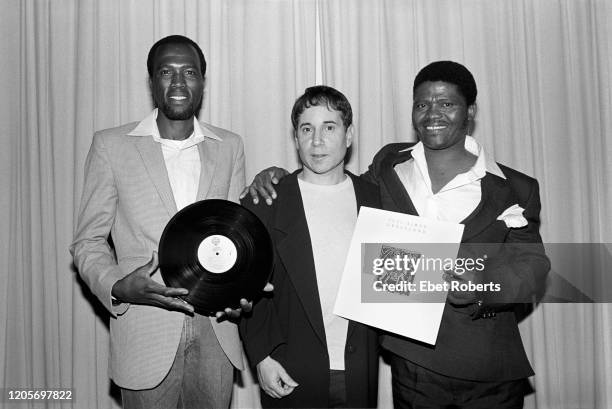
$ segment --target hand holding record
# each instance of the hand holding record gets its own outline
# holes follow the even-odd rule
[[[154,281],[150,276],[158,267],[158,253],[154,251],[151,260],[145,265],[135,270],[114,284],[111,291],[112,296],[121,302],[135,304],[141,304],[150,305],[163,308],[170,310],[178,310],[192,314],[194,311],[194,307],[178,297],[188,295],[188,290],[184,288],[177,288],[167,287]]]
[[[195,308],[179,297],[188,295],[188,290],[184,288],[167,287],[158,283],[149,277],[158,267],[158,253],[154,251],[151,260],[145,265],[137,269],[122,279],[116,282],[111,291],[112,295],[120,302],[135,304],[151,305],[170,310],[178,310],[183,311],[189,314],[193,314]],[[245,299],[241,299],[239,308],[235,309],[227,308],[223,311],[218,311],[215,316],[222,319],[225,315],[229,318],[238,318],[242,312],[250,312],[252,308],[252,302]],[[272,284],[268,283],[262,291],[269,292],[273,290]]]
[[[216,318],[219,319],[223,318],[225,316],[229,318],[239,318],[242,313],[249,313],[252,309],[252,302],[242,298],[240,301],[240,307],[236,309],[231,309],[230,307],[226,308],[223,312],[220,311],[216,313]],[[272,292],[274,288],[272,284],[268,282],[263,289],[263,292]]]
[[[218,199],[209,199],[194,203],[182,209],[172,217],[163,231],[159,245],[159,261],[162,278],[168,287],[183,288],[188,290],[188,294],[179,296],[194,307],[195,312],[204,315],[215,315],[219,318],[226,314],[229,318],[238,317],[242,311],[247,312],[252,308],[250,301],[259,299],[263,289],[271,290],[271,285],[264,288],[272,271],[273,251],[271,239],[266,228],[254,213],[236,203]]]

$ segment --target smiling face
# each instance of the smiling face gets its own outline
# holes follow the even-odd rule
[[[196,51],[193,47],[187,44],[175,44],[169,43],[161,46],[155,53],[151,80],[151,88],[155,104],[159,109],[159,114],[170,120],[186,120],[192,118],[196,113],[202,99],[204,84],[204,79],[201,72],[200,60]]]
[[[413,125],[419,139],[428,150],[439,150],[451,148],[459,148],[463,149],[469,122],[474,119],[476,112],[476,104],[467,106],[465,99],[455,84],[439,81],[427,81],[418,86],[414,92],[412,115]]]
[[[346,128],[342,120],[340,111],[329,109],[325,104],[323,106],[311,106],[305,109],[300,115],[295,133],[295,139],[299,156],[303,165],[302,179],[309,182],[319,184],[336,184],[344,179],[344,160],[348,147],[352,144],[353,130],[352,125]]]

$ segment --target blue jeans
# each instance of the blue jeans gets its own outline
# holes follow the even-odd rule
[[[136,390],[122,389],[122,400],[124,409],[162,409],[177,408],[181,409],[202,408],[228,408],[231,401],[233,382],[233,367],[220,345],[212,328],[209,318],[197,314],[193,317],[186,316],[180,341],[174,361],[169,372],[159,385],[154,388],[146,390]]]

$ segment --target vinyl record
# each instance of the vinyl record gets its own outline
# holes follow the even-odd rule
[[[196,312],[203,315],[211,315],[228,307],[238,309],[240,299],[255,300],[259,298],[272,270],[273,250],[271,239],[264,225],[255,214],[238,204],[225,200],[211,199],[194,203],[180,210],[167,224],[160,240],[159,249],[159,261],[161,273],[165,284],[170,287],[181,287],[189,290],[189,294],[182,298],[193,306]]]

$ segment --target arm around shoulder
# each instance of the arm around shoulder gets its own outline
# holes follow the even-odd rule
[[[388,165],[393,165],[388,162],[401,152],[414,145],[414,143],[389,143],[381,148],[375,155],[366,172],[360,175],[360,178],[367,182],[377,185],[379,184],[380,176],[382,168]]]

